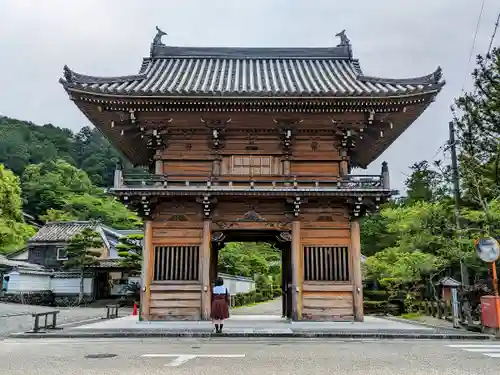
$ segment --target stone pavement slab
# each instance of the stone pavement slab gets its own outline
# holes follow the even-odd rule
[[[471,333],[454,330],[447,330],[423,327],[372,317],[366,317],[366,322],[291,322],[284,320],[272,321],[266,320],[228,319],[224,324],[224,336],[237,337],[338,337],[365,338],[369,337],[380,338],[422,338],[491,339],[489,335]],[[208,321],[181,321],[139,322],[136,316],[128,316],[122,318],[97,322],[59,331],[34,334],[16,334],[9,336],[22,338],[47,337],[59,338],[70,337],[76,338],[103,337],[208,337],[220,335],[213,332],[213,324]]]

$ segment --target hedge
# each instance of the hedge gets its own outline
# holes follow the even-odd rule
[[[235,296],[235,306],[243,306],[251,304],[258,302],[264,302],[275,298],[281,296],[281,289],[277,288],[272,290],[253,291],[246,293],[237,293]]]

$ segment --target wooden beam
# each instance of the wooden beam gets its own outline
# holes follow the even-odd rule
[[[143,288],[141,291],[141,310],[142,316],[144,320],[150,320],[150,311],[151,289],[152,280],[153,276],[154,256],[154,251],[152,243],[153,233],[153,222],[150,220],[146,220],[144,226],[144,246],[142,278],[142,284]]]
[[[300,220],[294,220],[292,224],[291,258],[292,268],[292,283],[293,287],[292,294],[292,320],[302,320],[302,293],[303,275],[301,243],[300,224]]]
[[[360,322],[364,321],[363,300],[363,288],[362,281],[361,260],[360,229],[360,225],[358,220],[353,220],[351,223],[351,244],[350,249],[352,268],[353,273],[352,278],[354,284],[353,289],[354,314],[355,320]]]
[[[202,291],[201,300],[202,320],[209,320],[211,311],[211,285],[210,280],[211,238],[211,219],[206,219],[203,226],[202,243],[200,254],[200,265],[201,285]]]

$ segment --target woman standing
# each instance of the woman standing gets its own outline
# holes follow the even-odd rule
[[[215,333],[222,333],[223,325],[223,321],[229,317],[229,293],[227,289],[223,284],[223,279],[219,277],[215,280],[215,285],[212,294],[211,317],[215,326]]]

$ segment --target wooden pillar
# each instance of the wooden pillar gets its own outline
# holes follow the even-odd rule
[[[341,160],[340,162],[339,173],[341,177],[346,176],[349,174],[349,169],[347,152],[345,149],[341,149],[340,152]]]
[[[154,253],[153,244],[152,246],[153,231],[152,220],[146,220],[144,226],[143,254],[142,271],[142,288],[140,298],[141,296],[141,313],[144,320],[150,320],[150,309],[151,291],[151,287],[153,276]]]
[[[211,300],[210,268],[211,250],[211,219],[205,219],[203,223],[203,233],[202,244],[200,253],[200,257],[201,293],[201,314],[202,320],[210,320]]]
[[[300,221],[295,219],[292,223],[292,235],[291,252],[292,274],[292,283],[293,287],[292,294],[292,320],[302,320],[302,287],[303,281],[302,256],[300,234]]]
[[[355,320],[360,322],[364,321],[363,300],[363,287],[362,282],[361,259],[360,230],[360,225],[358,220],[353,220],[351,223],[351,242],[350,251],[352,266],[352,278],[354,286],[353,287],[354,316]]]

